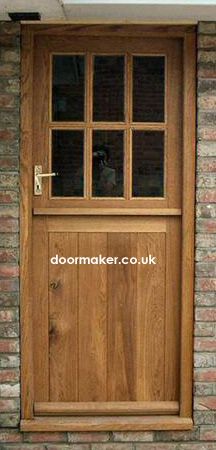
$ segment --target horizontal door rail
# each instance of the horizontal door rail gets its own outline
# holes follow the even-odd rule
[[[177,415],[179,412],[179,403],[174,401],[159,401],[129,402],[125,401],[125,402],[120,401],[118,402],[38,402],[34,403],[34,412],[36,416],[57,415],[63,416],[78,415],[116,415]]]
[[[146,209],[138,208],[69,208],[71,207],[65,208],[52,208],[46,207],[48,208],[33,208],[33,214],[36,215],[124,215],[157,216],[180,216],[182,213],[181,209],[173,208],[151,208]]]

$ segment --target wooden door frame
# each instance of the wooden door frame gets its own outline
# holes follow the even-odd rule
[[[35,417],[33,409],[34,390],[33,375],[32,315],[31,290],[32,236],[32,200],[33,172],[32,168],[33,118],[33,60],[34,38],[36,34],[68,33],[76,31],[77,26],[82,29],[81,25],[70,24],[54,24],[50,25],[39,23],[30,25],[25,23],[22,27],[21,78],[21,165],[20,169],[21,185],[20,220],[20,247],[21,255],[20,262],[21,326],[21,429],[25,431],[57,431],[120,430],[137,430],[190,429],[192,425],[192,372],[193,350],[193,305],[194,283],[194,231],[195,209],[195,158],[196,114],[196,35],[194,26],[143,25],[103,24],[84,24],[84,33],[100,36],[106,35],[121,36],[127,36],[135,33],[137,37],[151,36],[158,37],[181,38],[183,43],[184,62],[183,89],[183,179],[182,224],[182,258],[181,327],[180,394],[180,416],[149,416],[93,418],[89,417],[78,418],[74,417],[64,418]]]

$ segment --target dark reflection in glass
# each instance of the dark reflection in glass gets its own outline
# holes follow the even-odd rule
[[[84,190],[83,172],[84,154],[84,132],[81,130],[54,130],[52,137],[52,171],[58,173],[58,176],[52,178],[52,196],[69,196],[82,197]]]
[[[92,195],[95,197],[122,197],[123,195],[124,184],[123,180],[124,142],[124,131],[94,131],[93,136],[93,146],[92,169]]]
[[[85,60],[84,56],[78,55],[55,55],[53,58],[53,75],[52,98],[53,121],[84,121],[84,109],[85,87]]]
[[[165,74],[165,58],[162,56],[158,57],[150,56],[134,56],[133,59],[133,122],[164,122],[164,96]]]
[[[164,187],[163,189],[164,181],[164,131],[134,131],[133,134],[133,184],[132,193],[133,197],[164,197]]]
[[[95,56],[94,61],[94,71],[93,94],[93,121],[124,121],[124,56]]]

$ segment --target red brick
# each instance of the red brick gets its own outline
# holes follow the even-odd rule
[[[16,23],[9,21],[5,21],[0,23],[0,36],[1,34],[6,35],[15,35],[13,34],[19,35],[20,33],[20,25],[17,21]]]
[[[197,190],[197,195],[196,193],[197,199],[197,201],[200,202],[208,203],[212,203],[216,202],[216,190],[214,189],[205,189],[201,188]]]
[[[19,336],[19,323],[17,322],[12,322],[4,323],[6,322],[1,322],[0,325],[0,336],[4,338],[15,338]]]
[[[69,442],[79,443],[84,442],[82,443],[93,442],[104,442],[109,441],[109,438],[110,436],[108,432],[73,432],[69,433],[68,434],[68,438]]]
[[[0,140],[6,141],[10,141],[14,139],[15,135],[13,130],[5,129],[0,129]]]
[[[196,247],[199,248],[216,248],[216,234],[201,233],[197,233],[196,236]]]
[[[216,172],[216,158],[198,158],[198,168],[197,166],[198,171],[203,172],[207,172],[209,173]],[[216,109],[216,106],[215,107]]]
[[[196,252],[196,259],[197,261],[208,262],[216,262],[216,249],[197,249]]]
[[[18,398],[20,395],[20,383],[12,384],[5,383],[0,385],[0,396],[3,398]]]
[[[16,320],[16,312],[14,310],[10,309],[10,310],[9,310],[4,309],[0,310],[0,322],[11,322],[15,320]]]
[[[0,94],[0,108],[6,108],[4,107],[9,108],[14,107],[15,101],[14,102],[15,98],[13,95],[7,94]]]
[[[11,382],[15,382],[19,381],[20,377],[20,375],[19,370],[15,369],[10,369],[12,370],[6,369],[1,369],[0,372],[0,383]]]
[[[0,277],[3,278],[17,277],[19,273],[19,267],[16,265],[6,265],[0,264]]]
[[[0,249],[0,263],[4,262],[16,262],[17,260],[17,251],[14,249]]]
[[[215,68],[205,67],[199,67],[198,70],[198,77],[201,78],[209,78],[213,79],[216,78],[216,72]]]
[[[197,278],[196,281],[196,290],[199,291],[216,291],[216,279],[208,278]]]
[[[194,371],[194,375],[195,381],[213,382],[216,381],[216,368],[211,368],[207,369],[198,369]]]
[[[16,219],[10,218],[0,218],[0,232],[14,232],[18,231],[18,221]]]
[[[1,281],[0,279],[0,292],[1,290],[3,291],[10,292],[18,291],[19,287],[18,281],[17,279],[13,279],[7,280],[2,279]]]
[[[16,74],[17,70],[16,66],[12,65],[14,64],[4,63],[6,64],[1,64],[0,67],[0,76],[8,77],[12,76]]]
[[[78,444],[74,443],[71,445],[70,446],[66,444],[52,443],[53,444],[46,443],[46,450],[91,450],[91,445],[86,443],[80,443]],[[99,450],[103,450],[102,448]],[[44,447],[43,450],[45,450]],[[93,443],[92,445],[94,445]],[[100,443],[99,445],[101,445]],[[13,450],[12,448],[11,450]],[[29,450],[31,450],[30,448]],[[126,448],[125,450],[127,450]]]
[[[126,442],[128,443],[114,443],[111,442],[107,443],[99,444],[101,443],[95,443],[91,445],[92,450],[129,450],[133,450],[133,444]],[[77,445],[77,450],[78,450],[78,446]],[[144,445],[146,444],[141,444]],[[84,443],[83,445],[85,445]],[[149,445],[148,443],[147,445]]]
[[[216,233],[216,220],[214,219],[197,219],[197,231],[200,232]]]
[[[216,36],[212,34],[213,35],[200,35],[198,38],[198,47],[206,48],[211,49],[211,48],[215,50],[216,46]]]
[[[216,308],[197,308],[196,311],[196,320],[199,321],[208,321],[206,322],[212,321],[216,321]]]
[[[22,442],[22,435],[20,432],[13,430],[11,431],[7,429],[5,430],[1,429],[3,430],[0,430],[0,442],[4,443],[7,442],[11,443],[18,442]],[[16,448],[14,449],[16,450]]]
[[[203,95],[198,96],[198,106],[203,110],[215,110],[216,106],[216,96],[214,95],[208,95],[210,96],[204,95]]]
[[[62,432],[37,432],[33,433],[29,432],[31,433],[24,433],[24,437],[23,438],[24,442],[33,443],[55,442],[67,442],[67,434]]]
[[[196,324],[195,322],[195,327],[194,332],[195,336],[204,336],[208,337],[210,336],[214,336],[215,334],[214,324],[213,323],[197,322]]]
[[[19,342],[18,340],[6,339],[0,339],[0,353],[17,353],[19,350]]]
[[[196,410],[204,410],[208,409],[212,410],[216,410],[216,396],[210,396],[206,397],[200,397],[195,399],[194,406]]]
[[[19,166],[18,163],[18,159],[15,157],[7,157],[2,156],[1,158],[0,156],[0,169],[3,170],[17,170]]]
[[[188,431],[159,431],[154,433],[154,441],[163,442],[170,442],[174,441],[177,442],[194,441],[198,440],[199,432],[199,431],[198,427],[194,427],[192,430]]]
[[[116,442],[149,442],[153,441],[153,433],[151,432],[146,432],[142,431],[138,432],[128,431],[126,432],[113,432],[113,440]]]
[[[0,191],[0,204],[4,204],[17,202],[18,200],[18,193],[15,191]]]
[[[3,49],[1,53],[1,57],[2,61],[7,62],[5,63],[11,62],[15,62],[13,63],[19,62],[20,58],[19,52],[15,50],[9,49],[11,50],[5,49]]]
[[[205,127],[199,127],[199,137],[204,140],[212,141],[216,141],[216,132],[215,128]],[[214,75],[216,79],[216,69]]]
[[[211,339],[209,339],[202,337],[204,338],[195,338],[194,345],[196,351],[216,351],[216,340],[215,338]]]
[[[203,441],[216,441],[216,427],[214,426],[202,425],[200,428],[200,440]]]
[[[204,293],[197,292],[196,294],[195,292],[195,297],[196,305],[199,306],[216,306],[216,296],[214,292]]]
[[[18,409],[18,404],[17,400],[13,399],[0,399],[0,411],[2,412],[17,411]]]
[[[18,205],[2,205],[4,206],[0,206],[0,217],[3,218],[18,218],[19,214],[19,209]]]

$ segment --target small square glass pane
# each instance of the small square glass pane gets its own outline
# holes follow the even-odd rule
[[[132,181],[133,184],[132,189],[132,193],[133,197],[164,197],[164,131],[133,131],[133,153],[132,160],[133,158],[132,168],[133,172]]]
[[[54,130],[52,136],[52,171],[57,173],[58,175],[52,178],[52,196],[60,196],[83,197],[84,193],[84,141],[84,130]]]
[[[123,181],[124,165],[124,131],[104,131],[94,131],[93,135],[92,166],[92,193],[93,197],[122,197],[124,194],[124,179]]]
[[[134,56],[133,59],[133,122],[163,122],[164,120],[165,76],[165,60],[164,56]]]
[[[93,92],[93,121],[124,121],[124,56],[94,56],[94,69]]]
[[[52,113],[54,121],[84,121],[85,86],[85,57],[81,55],[54,55],[53,58],[52,104]]]

